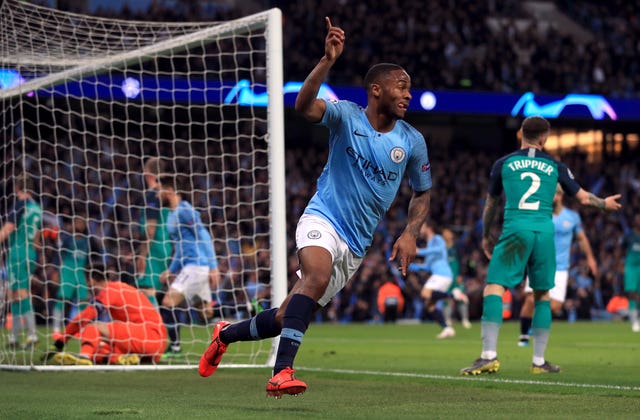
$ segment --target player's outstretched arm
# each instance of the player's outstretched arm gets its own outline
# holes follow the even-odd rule
[[[345,36],[344,31],[340,28],[332,25],[329,17],[325,17],[327,28],[327,33],[325,41],[325,54],[311,72],[305,80],[297,96],[295,106],[296,111],[302,114],[308,120],[312,122],[319,122],[324,114],[326,107],[324,100],[317,98],[318,91],[329,70],[343,51]]]
[[[622,196],[619,194],[612,195],[604,198],[600,198],[589,192],[581,188],[575,195],[576,199],[584,206],[597,208],[609,212],[616,211],[620,209],[621,205],[618,201]]]
[[[89,304],[68,323],[65,329],[64,334],[64,341],[65,343],[72,337],[82,330],[85,326],[97,318],[98,314],[98,311],[94,305],[95,304]]]
[[[407,270],[410,263],[415,259],[417,252],[416,241],[420,233],[420,228],[425,222],[428,214],[430,203],[430,191],[414,192],[409,204],[407,225],[400,236],[393,245],[392,252],[389,261],[394,261],[398,255],[400,258],[400,268],[403,276],[407,276]]]

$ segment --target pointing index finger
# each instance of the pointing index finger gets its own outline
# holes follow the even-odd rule
[[[327,16],[325,16],[325,21],[327,25],[327,30],[330,30],[332,27],[331,21],[329,17]]]

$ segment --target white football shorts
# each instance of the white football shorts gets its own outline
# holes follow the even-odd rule
[[[327,250],[332,255],[332,273],[330,281],[324,294],[318,301],[318,305],[325,306],[343,288],[358,269],[363,259],[358,257],[349,249],[347,244],[340,236],[329,222],[317,215],[303,214],[298,221],[296,232],[296,245],[298,250],[310,246],[318,246]],[[301,274],[299,269],[297,273],[300,278]]]
[[[568,282],[568,270],[564,270],[560,271],[556,271],[554,279],[554,287],[549,291],[550,299],[564,303],[565,302]],[[532,293],[533,291],[529,284],[529,279],[527,275],[525,282],[525,293]]]
[[[184,296],[188,303],[193,303],[196,296],[203,302],[209,303],[212,299],[209,278],[209,272],[210,270],[208,266],[187,265],[183,267],[169,287],[179,292]]]
[[[428,278],[422,289],[428,289],[443,292],[447,292],[452,282],[452,278],[450,277],[434,274]]]

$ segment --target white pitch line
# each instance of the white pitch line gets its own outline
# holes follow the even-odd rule
[[[405,377],[426,379],[447,380],[475,381],[514,384],[560,386],[558,387],[576,388],[603,389],[627,391],[640,391],[640,386],[609,385],[603,384],[589,384],[583,383],[561,382],[527,380],[509,379],[482,377],[475,376],[471,377],[425,374],[401,372],[391,372],[360,370],[334,369],[298,367],[298,371],[306,370],[310,371],[325,372],[379,376]]]
[[[398,372],[392,372],[361,370],[334,369],[307,367],[298,367],[297,370],[305,370],[309,371],[376,376],[384,376],[442,380],[450,380],[471,381],[529,385],[543,385],[573,388],[604,389],[626,391],[640,391],[640,386],[633,386],[560,382],[528,380],[506,379],[484,376],[455,376]],[[126,371],[131,370],[186,370],[195,369],[195,366],[187,365],[149,365],[129,366],[125,367],[121,366],[30,366],[0,365],[0,370],[7,370],[66,371],[76,370],[81,371],[112,370]],[[222,364],[220,369],[233,368],[262,369],[269,366],[266,365],[230,364],[226,365]]]

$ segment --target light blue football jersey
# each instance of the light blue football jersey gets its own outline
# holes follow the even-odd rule
[[[447,277],[452,278],[453,274],[448,259],[448,251],[446,243],[444,239],[441,235],[434,235],[427,243],[426,248],[419,248],[417,255],[424,258],[423,263],[412,263],[408,266],[410,271],[429,271],[430,273]]]
[[[363,108],[352,102],[342,101],[326,101],[326,110],[320,123],[329,128],[329,154],[327,162],[317,182],[317,191],[306,207],[305,213],[317,215],[330,222],[355,255],[363,257],[372,240],[375,229],[395,198],[405,172],[407,172],[410,185],[414,191],[425,191],[431,189],[432,181],[426,143],[423,136],[406,122],[398,119],[393,130],[387,133],[380,133],[373,129],[366,116]]]
[[[570,252],[573,239],[576,234],[583,232],[580,215],[575,211],[564,207],[558,215],[553,215],[553,221],[555,233],[556,263],[556,271],[565,271],[569,269],[570,263]]]
[[[173,273],[177,273],[185,266],[190,265],[207,266],[211,269],[215,269],[218,265],[210,233],[203,225],[200,214],[191,204],[186,201],[182,200],[176,208],[170,212],[167,221],[167,228],[174,247],[174,254],[169,269]]]

